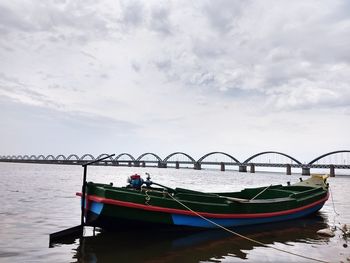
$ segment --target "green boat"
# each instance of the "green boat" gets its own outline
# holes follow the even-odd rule
[[[129,178],[129,184],[125,187],[116,187],[111,184],[104,184],[89,182],[86,185],[85,212],[85,225],[110,229],[122,229],[128,227],[165,227],[216,228],[220,225],[226,227],[233,227],[290,220],[307,216],[316,212],[322,208],[329,196],[327,180],[328,176],[314,175],[307,179],[294,184],[280,185],[273,185],[255,188],[246,188],[239,192],[217,193],[207,193],[180,188],[174,189],[152,182],[149,177],[145,181],[138,175],[134,175]],[[82,196],[81,192],[76,194]]]

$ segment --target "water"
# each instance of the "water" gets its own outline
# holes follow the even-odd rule
[[[127,231],[116,233],[97,233],[94,237],[89,229],[82,240],[67,240],[66,244],[58,244],[52,248],[48,248],[48,234],[80,224],[80,200],[75,195],[81,188],[82,167],[78,166],[0,163],[0,197],[1,201],[0,212],[0,262],[161,262],[305,262],[306,260],[249,242],[220,230],[214,230],[190,232],[174,232]],[[334,223],[350,224],[350,176],[339,176],[329,179],[334,199],[334,203],[339,216],[335,216],[331,198],[316,216],[293,221],[241,228],[239,232],[274,247],[332,262],[350,262],[350,248],[342,246],[347,242],[338,230],[333,238],[317,236],[316,231]],[[249,187],[298,181],[299,175],[288,176],[277,173],[257,173],[253,174],[233,172],[183,170],[148,168],[106,167],[89,167],[88,181],[111,182],[119,186],[125,185],[127,176],[136,172],[143,174],[147,172],[151,173],[153,181],[172,187],[183,187],[201,191],[232,191]]]

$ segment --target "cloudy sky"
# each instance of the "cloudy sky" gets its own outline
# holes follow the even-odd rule
[[[350,2],[346,0],[304,1],[257,0],[173,1],[122,1],[112,0],[100,1],[88,0],[80,1],[50,0],[44,1],[0,0],[0,154],[24,154],[115,153],[128,152],[135,155],[151,151],[163,156],[176,151],[184,151],[198,158],[209,151],[226,151],[241,160],[259,151],[272,150],[284,152],[302,160],[309,160],[325,152],[350,148]]]

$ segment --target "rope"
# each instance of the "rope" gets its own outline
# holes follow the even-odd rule
[[[149,202],[151,198],[148,194],[148,190],[146,190],[145,193],[146,197],[145,198],[145,204],[148,205],[149,205]]]
[[[273,185],[271,184],[272,185],[268,186],[265,188],[251,199],[249,200],[252,201],[253,200],[264,192],[271,186]]]
[[[331,229],[334,231],[337,229],[336,222],[336,217],[339,216],[339,213],[336,212],[335,205],[332,192],[331,189],[330,185],[328,188],[331,196],[333,210],[335,214],[334,216],[333,214],[333,225]],[[340,229],[339,226],[338,229]]]
[[[333,205],[333,209],[336,215],[339,216],[339,212],[338,214],[335,209],[335,205],[332,192],[331,189],[330,185],[329,188],[328,186],[331,195],[332,205]]]
[[[242,238],[244,239],[260,245],[266,247],[282,252],[299,257],[310,260],[318,262],[326,263],[330,262],[326,261],[309,257],[295,253],[285,250],[270,246],[261,242],[245,236],[227,228],[201,215],[197,212],[193,210],[174,197],[170,194],[168,193],[169,196],[178,203],[185,208],[190,211],[194,214],[201,218],[218,227],[232,234]]]

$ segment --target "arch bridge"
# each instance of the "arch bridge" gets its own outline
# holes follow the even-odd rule
[[[147,167],[155,167],[162,168],[173,167],[177,169],[182,168],[190,168],[198,170],[204,169],[202,166],[219,167],[221,171],[225,171],[227,167],[238,167],[239,172],[247,172],[247,167],[250,167],[250,172],[254,173],[257,167],[286,168],[286,174],[291,174],[292,169],[301,169],[301,175],[310,175],[310,169],[328,169],[331,176],[335,176],[335,169],[350,169],[350,150],[339,150],[323,154],[313,159],[307,163],[303,163],[296,158],[288,154],[275,151],[266,151],[257,153],[251,156],[242,162],[232,155],[228,153],[218,151],[205,154],[197,160],[187,153],[181,152],[175,152],[168,155],[163,159],[157,154],[150,152],[143,153],[136,158],[132,155],[128,153],[119,153],[115,158],[111,158],[95,164],[96,165]],[[77,154],[63,155],[64,154],[52,155],[31,155],[27,154],[23,155],[6,155],[0,156],[0,162],[27,163],[52,164],[81,165],[92,160],[97,160],[108,155],[107,152],[96,156],[90,154],[84,154],[79,157]]]

